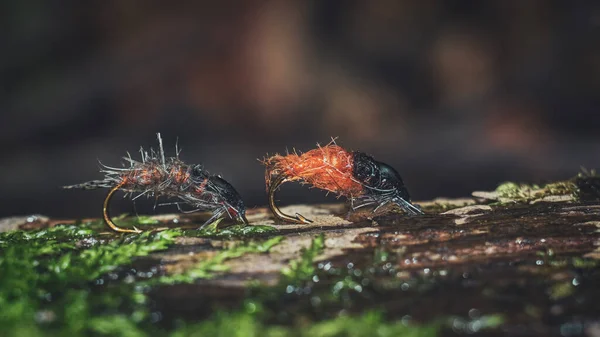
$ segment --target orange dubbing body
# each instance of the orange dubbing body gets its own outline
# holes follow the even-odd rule
[[[178,184],[182,184],[184,183],[190,178],[190,174],[189,170],[185,167],[181,166],[173,166],[169,172],[169,176],[173,178],[174,182]]]
[[[283,175],[287,181],[303,180],[317,188],[322,189],[347,197],[355,197],[361,195],[364,191],[363,186],[353,178],[353,154],[334,144],[328,145],[314,149],[302,154],[275,155],[265,160],[264,163],[267,167],[266,175],[267,191],[270,186],[272,177]]]
[[[163,177],[162,171],[155,167],[146,168],[134,169],[128,172],[126,176],[122,180],[125,185],[123,187],[128,187],[131,185],[143,186],[147,186],[152,185],[161,180]]]

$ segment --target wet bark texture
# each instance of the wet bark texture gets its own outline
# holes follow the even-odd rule
[[[468,199],[445,201],[446,208],[458,207],[442,213],[434,203],[422,203],[427,215],[408,217],[399,213],[371,214],[367,211],[349,214],[345,205],[289,206],[281,209],[288,214],[299,213],[315,221],[307,226],[276,223],[267,209],[249,210],[248,218],[253,225],[272,225],[279,231],[264,236],[282,235],[286,238],[268,254],[250,254],[224,262],[230,270],[192,284],[166,286],[153,291],[152,297],[165,316],[199,318],[209,315],[214,305],[225,308],[238,306],[248,293],[249,281],[259,280],[268,285],[276,285],[280,280],[281,270],[300,257],[302,249],[309,247],[313,239],[320,234],[324,235],[325,248],[315,261],[321,276],[304,290],[293,289],[272,304],[284,306],[289,316],[331,316],[342,310],[359,313],[368,309],[383,309],[390,319],[408,319],[418,322],[430,322],[440,317],[457,316],[475,318],[486,315],[503,315],[504,322],[499,329],[488,331],[485,335],[521,335],[558,336],[579,335],[600,336],[600,263],[600,204],[592,202],[542,202],[525,205],[483,205]],[[180,272],[228,245],[233,240],[190,237],[179,237],[176,245],[168,250],[137,262],[136,270],[158,270],[165,274]],[[342,304],[325,308],[313,305],[315,295],[333,291],[340,280],[358,285],[341,298]],[[0,224],[1,229],[44,227],[66,222],[40,217],[4,219]],[[201,223],[202,219],[181,215],[157,217],[166,225],[175,226],[172,219],[178,219],[178,224]],[[478,332],[477,328],[458,320],[447,332],[469,333]],[[326,272],[336,269],[336,275]]]

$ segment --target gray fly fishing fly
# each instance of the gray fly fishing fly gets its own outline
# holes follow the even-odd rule
[[[161,135],[157,133],[159,147],[158,152],[151,148],[149,152],[140,147],[141,161],[134,160],[129,154],[122,158],[128,163],[121,168],[110,167],[100,163],[100,172],[104,174],[103,179],[62,187],[66,189],[94,189],[105,188],[110,189],[104,201],[103,208],[103,218],[106,224],[113,230],[117,232],[136,233],[142,232],[137,228],[129,229],[117,227],[109,215],[108,207],[113,194],[119,190],[123,191],[134,200],[142,196],[151,197],[166,197],[178,200],[169,204],[175,204],[181,212],[188,213],[200,211],[210,211],[213,215],[199,228],[202,228],[220,218],[228,217],[239,223],[248,224],[245,214],[245,206],[240,195],[231,184],[218,175],[212,175],[204,169],[202,165],[186,164],[179,157],[180,151],[176,144],[176,157],[165,157]],[[183,205],[189,206],[190,210],[182,210]]]

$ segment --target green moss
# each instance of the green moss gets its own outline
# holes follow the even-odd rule
[[[262,242],[252,242],[241,245],[234,246],[218,253],[214,256],[205,260],[200,261],[198,264],[182,273],[178,274],[161,276],[157,279],[154,279],[149,283],[154,284],[191,283],[198,279],[212,278],[218,272],[223,272],[228,270],[223,263],[227,260],[237,258],[250,253],[266,253],[273,247],[278,244],[283,240],[283,236],[277,236]]]
[[[592,258],[574,257],[556,256],[552,248],[545,251],[539,251],[535,254],[543,259],[543,266],[548,266],[552,268],[585,269],[592,269],[597,267],[600,265],[600,261]],[[554,270],[548,270],[548,272],[554,272]]]
[[[99,236],[98,223],[88,223],[80,226],[61,226],[34,232],[13,232],[0,234],[0,325],[3,333],[13,336],[78,336],[82,335],[134,337],[169,333],[161,330],[150,322],[150,302],[146,294],[153,285],[193,282],[200,278],[209,278],[225,270],[224,262],[247,254],[268,252],[284,238],[280,236],[234,245],[199,263],[182,274],[155,277],[147,280],[136,280],[130,277],[115,279],[106,275],[116,275],[135,258],[168,248],[183,231],[177,229],[139,234]],[[396,273],[391,266],[398,255],[382,250],[374,251],[372,264],[361,270],[355,267],[325,268],[326,262],[315,263],[325,249],[325,237],[321,234],[313,239],[310,246],[302,250],[299,258],[291,261],[282,271],[280,283],[274,287],[262,287],[237,310],[216,313],[210,319],[194,323],[180,321],[172,336],[437,336],[442,325],[439,321],[424,325],[412,325],[396,320],[388,320],[373,306],[365,307],[359,314],[349,315],[353,297],[372,290],[386,290],[372,287],[380,277],[395,278]],[[477,326],[492,327],[501,323],[501,318],[493,316],[478,318]],[[306,315],[316,306],[311,301],[318,297],[324,311],[315,310],[319,316]],[[282,323],[274,319],[284,310],[290,321]],[[288,292],[291,285],[293,290],[310,288],[313,292]],[[417,288],[415,280],[410,290]]]
[[[228,239],[234,237],[250,237],[273,233],[278,231],[275,227],[262,225],[247,225],[237,224],[220,229],[218,225],[223,220],[222,218],[217,220],[213,223],[200,230],[188,230],[184,231],[184,236],[199,237],[224,238]]]
[[[160,225],[160,221],[150,216],[143,215],[139,216],[130,216],[126,213],[124,213],[119,215],[112,218],[113,222],[118,226],[124,228],[131,228],[136,227],[143,230],[151,230],[159,225]],[[79,222],[75,225],[84,227],[92,230],[96,232],[111,232],[111,231],[104,222],[102,218],[83,222]]]
[[[312,240],[310,247],[301,250],[301,258],[291,261],[289,265],[282,270],[282,275],[283,281],[286,285],[291,284],[297,285],[298,283],[309,280],[314,276],[316,270],[314,261],[316,257],[322,253],[324,249],[324,235],[322,234]]]
[[[466,319],[459,317],[451,317],[447,319],[446,325],[452,328],[455,332],[460,333],[464,333],[471,334],[481,332],[481,330],[492,329],[500,327],[505,321],[504,315],[500,314],[491,314],[493,315],[488,315]]]
[[[373,264],[376,265],[380,265],[380,264],[389,262],[392,258],[392,254],[387,250],[381,248],[377,248],[374,252],[373,257]]]
[[[600,200],[600,177],[595,170],[587,170],[582,167],[582,171],[576,176],[568,180],[555,182],[544,185],[526,184],[520,184],[512,182],[506,182],[498,186],[495,191],[500,199],[500,203],[516,202],[521,203],[528,203],[550,196],[571,196],[575,200],[587,201],[594,200]]]
[[[90,330],[100,335],[111,336],[134,337],[142,337],[147,336],[147,333],[140,329],[135,322],[135,321],[124,315],[108,315],[104,316],[91,318],[87,324]]]
[[[15,231],[0,234],[0,325],[5,333],[15,336],[24,335],[51,335],[78,335],[93,329],[94,319],[102,319],[104,312],[117,311],[129,306],[129,310],[123,310],[141,319],[145,316],[143,307],[145,296],[134,290],[132,285],[124,284],[118,287],[111,287],[108,293],[91,293],[89,289],[91,281],[98,279],[103,274],[113,271],[120,266],[130,264],[134,257],[144,256],[154,251],[166,249],[181,232],[176,230],[125,236],[119,239],[101,243],[99,239],[93,236],[94,231],[87,226],[60,226],[32,232]],[[134,316],[127,316],[122,319],[130,320]],[[123,302],[128,303],[124,308]]]
[[[33,254],[36,256],[52,254],[68,249],[75,249],[77,241],[91,237],[94,231],[87,227],[72,225],[59,225],[52,228],[29,232],[19,230],[0,233],[0,250],[17,247],[29,254]]]
[[[540,186],[537,185],[519,184],[512,182],[505,182],[498,186],[495,191],[499,196],[500,198],[509,199],[517,201],[527,202],[536,198],[536,194],[539,194],[537,191],[540,190]],[[541,195],[537,196],[541,198]]]
[[[57,335],[83,335],[93,332],[97,335],[124,336],[144,336],[148,333],[139,326],[149,317],[144,285],[150,282],[117,282],[92,291],[94,281],[122,266],[129,265],[135,257],[146,256],[152,252],[167,249],[183,233],[179,229],[114,236],[99,235],[98,227],[103,223],[96,221],[78,225],[60,225],[52,228],[29,232],[15,231],[0,234],[0,324],[6,333],[16,336]],[[187,273],[157,280],[161,282],[190,282],[199,277],[211,277],[215,272],[224,270],[222,264],[225,260],[235,258],[245,254],[266,252],[284,238],[275,237],[263,242],[253,242],[232,247],[201,263]],[[131,218],[137,223],[151,223],[141,218]]]
[[[545,261],[545,265],[554,268],[563,268],[568,267],[570,262],[569,259],[565,258],[559,259],[561,258],[557,259],[550,259]],[[550,272],[554,272],[552,271],[547,271]]]
[[[277,337],[281,336],[304,337],[330,337],[357,336],[405,337],[414,336],[429,337],[437,336],[439,332],[438,324],[421,326],[417,325],[407,325],[400,321],[386,322],[380,312],[369,311],[361,315],[355,316],[343,316],[311,324],[304,324],[299,322],[291,326],[264,325],[255,315],[243,312],[229,313],[220,312],[213,316],[210,320],[197,324],[186,326],[171,334],[172,337],[220,336],[247,337]]]
[[[302,249],[301,256],[297,259],[290,261],[288,266],[282,269],[279,283],[276,287],[262,288],[256,288],[250,297],[257,300],[263,307],[268,308],[263,314],[265,320],[277,322],[281,324],[292,324],[297,317],[314,322],[318,322],[322,320],[338,318],[340,314],[348,311],[354,313],[357,307],[361,307],[361,311],[377,310],[378,306],[373,300],[373,296],[377,297],[383,291],[387,291],[378,280],[385,279],[395,279],[396,272],[391,267],[398,255],[382,250],[375,250],[371,264],[367,264],[363,269],[355,267],[351,262],[343,266],[336,266],[328,261],[314,261],[323,253],[325,246],[325,237],[321,234],[313,239],[309,247]],[[394,288],[398,288],[407,280],[403,280]],[[410,289],[417,289],[416,285]]]
[[[574,182],[570,181],[560,181],[556,182],[547,184],[543,187],[544,191],[544,196],[553,195],[575,195],[578,191],[577,187]]]
[[[423,205],[421,206],[423,211],[426,213],[440,213],[454,209],[464,207],[474,203],[465,202],[461,203],[453,202],[436,202],[432,204]]]
[[[223,228],[218,225],[225,219],[221,218],[201,229],[192,229],[182,230],[182,235],[190,237],[202,237],[224,239],[228,239],[240,237],[253,237],[276,233],[278,231],[275,227],[263,225],[250,225],[236,224]],[[136,227],[144,230],[151,230],[160,226],[160,221],[150,216],[137,216],[129,217],[126,213],[112,218],[119,227],[128,228]],[[90,230],[98,232],[104,232],[109,231],[102,219],[98,219],[79,224],[77,226],[83,226]]]
[[[131,228],[135,227],[144,230],[150,230],[160,224],[160,221],[150,216],[129,216],[125,213],[111,219],[114,221],[117,226],[124,228]],[[102,223],[103,226],[106,226],[103,222]],[[107,227],[103,228],[108,229]]]
[[[587,258],[583,258],[577,257],[572,259],[572,263],[575,268],[584,269],[590,269],[598,267],[600,263],[600,261],[595,259]]]
[[[572,181],[561,181],[543,185],[518,184],[513,182],[506,182],[498,186],[495,191],[498,195],[500,203],[510,203],[514,202],[521,203],[528,203],[550,196],[571,196],[576,199],[578,191],[577,185]]]
[[[152,252],[166,249],[182,232],[178,230],[125,235],[117,239],[112,236],[107,239],[96,236],[97,231],[90,228],[98,224],[89,224],[81,226],[61,226],[33,232],[13,232],[0,234],[0,324],[8,335],[19,336],[85,335],[90,334],[112,336],[145,336],[152,333],[156,328],[148,325],[148,300],[145,294],[148,284],[190,282],[200,278],[211,277],[217,272],[224,271],[223,262],[246,254],[267,252],[284,238],[279,236],[260,242],[251,242],[231,247],[204,261],[184,274],[160,277],[156,281],[116,282],[103,286],[100,290],[91,291],[95,280],[99,280],[104,275],[130,263],[134,257],[145,256]],[[398,322],[384,322],[379,314],[369,313],[352,318],[338,317],[307,325],[281,326],[265,325],[260,318],[263,305],[260,301],[247,301],[252,304],[237,312],[219,314],[211,319],[179,329],[171,335],[176,336],[201,335],[254,336],[346,336],[372,334],[384,336],[393,335],[410,335],[417,332],[435,336],[438,327],[408,327]],[[316,271],[314,260],[324,250],[324,238],[322,234],[314,239],[310,247],[304,249],[300,258],[291,262],[282,274],[286,280],[308,280]]]
[[[576,195],[579,200],[585,201],[600,200],[600,175],[597,174],[596,170],[587,170],[583,167],[581,172],[573,179],[575,184],[577,187],[577,191]]]
[[[566,272],[579,274],[582,272],[586,273],[597,268],[600,262],[594,259],[569,256],[557,256],[550,248],[549,250],[537,252],[536,255],[540,257],[543,263],[539,263],[534,270],[530,270],[530,272],[546,275],[550,279],[554,274]],[[546,290],[550,298],[555,301],[569,297],[573,295],[577,289],[573,281],[569,280],[570,281],[558,282],[549,282],[546,286]],[[587,271],[582,271],[583,268]]]
[[[135,219],[135,223],[136,221],[137,225],[156,225],[160,223],[160,221],[156,219],[149,216],[138,216]]]
[[[419,326],[415,325],[409,326],[399,321],[391,322],[384,321],[381,313],[371,311],[356,317],[342,316],[332,320],[316,323],[305,331],[302,336],[319,336],[323,337],[346,336],[434,336],[438,335],[439,326],[435,324]]]
[[[556,301],[557,300],[571,296],[574,292],[575,291],[574,287],[570,281],[568,282],[563,282],[554,284],[549,290],[549,295],[551,299]]]

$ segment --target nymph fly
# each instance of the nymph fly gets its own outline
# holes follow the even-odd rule
[[[349,199],[353,210],[367,206],[375,206],[374,212],[383,206],[389,204],[396,204],[407,213],[412,215],[423,214],[421,210],[410,202],[410,196],[400,176],[396,170],[387,164],[377,161],[365,153],[347,151],[333,142],[301,154],[275,155],[264,159],[263,163],[266,167],[265,178],[270,208],[277,218],[288,222],[299,223],[308,223],[313,222],[299,214],[294,217],[282,213],[274,203],[274,193],[284,182],[297,181],[307,183],[317,188],[329,191]]]
[[[240,223],[248,223],[245,214],[245,207],[241,197],[232,185],[218,175],[211,175],[200,165],[188,165],[179,159],[179,151],[176,146],[176,157],[165,158],[160,132],[157,136],[159,145],[158,153],[152,149],[148,152],[140,148],[141,161],[136,161],[129,155],[123,158],[128,164],[121,168],[110,167],[102,164],[100,172],[104,174],[104,179],[63,187],[69,189],[75,188],[86,189],[106,188],[110,190],[104,201],[103,208],[103,217],[106,224],[113,230],[117,232],[141,232],[138,228],[128,229],[117,227],[109,216],[108,205],[114,193],[119,190],[126,192],[134,200],[142,196],[167,197],[177,199],[175,203],[180,211],[188,213],[198,211],[210,211],[213,215],[200,228],[205,226],[220,218],[227,216]],[[186,211],[182,210],[182,205],[187,205],[191,209]]]

